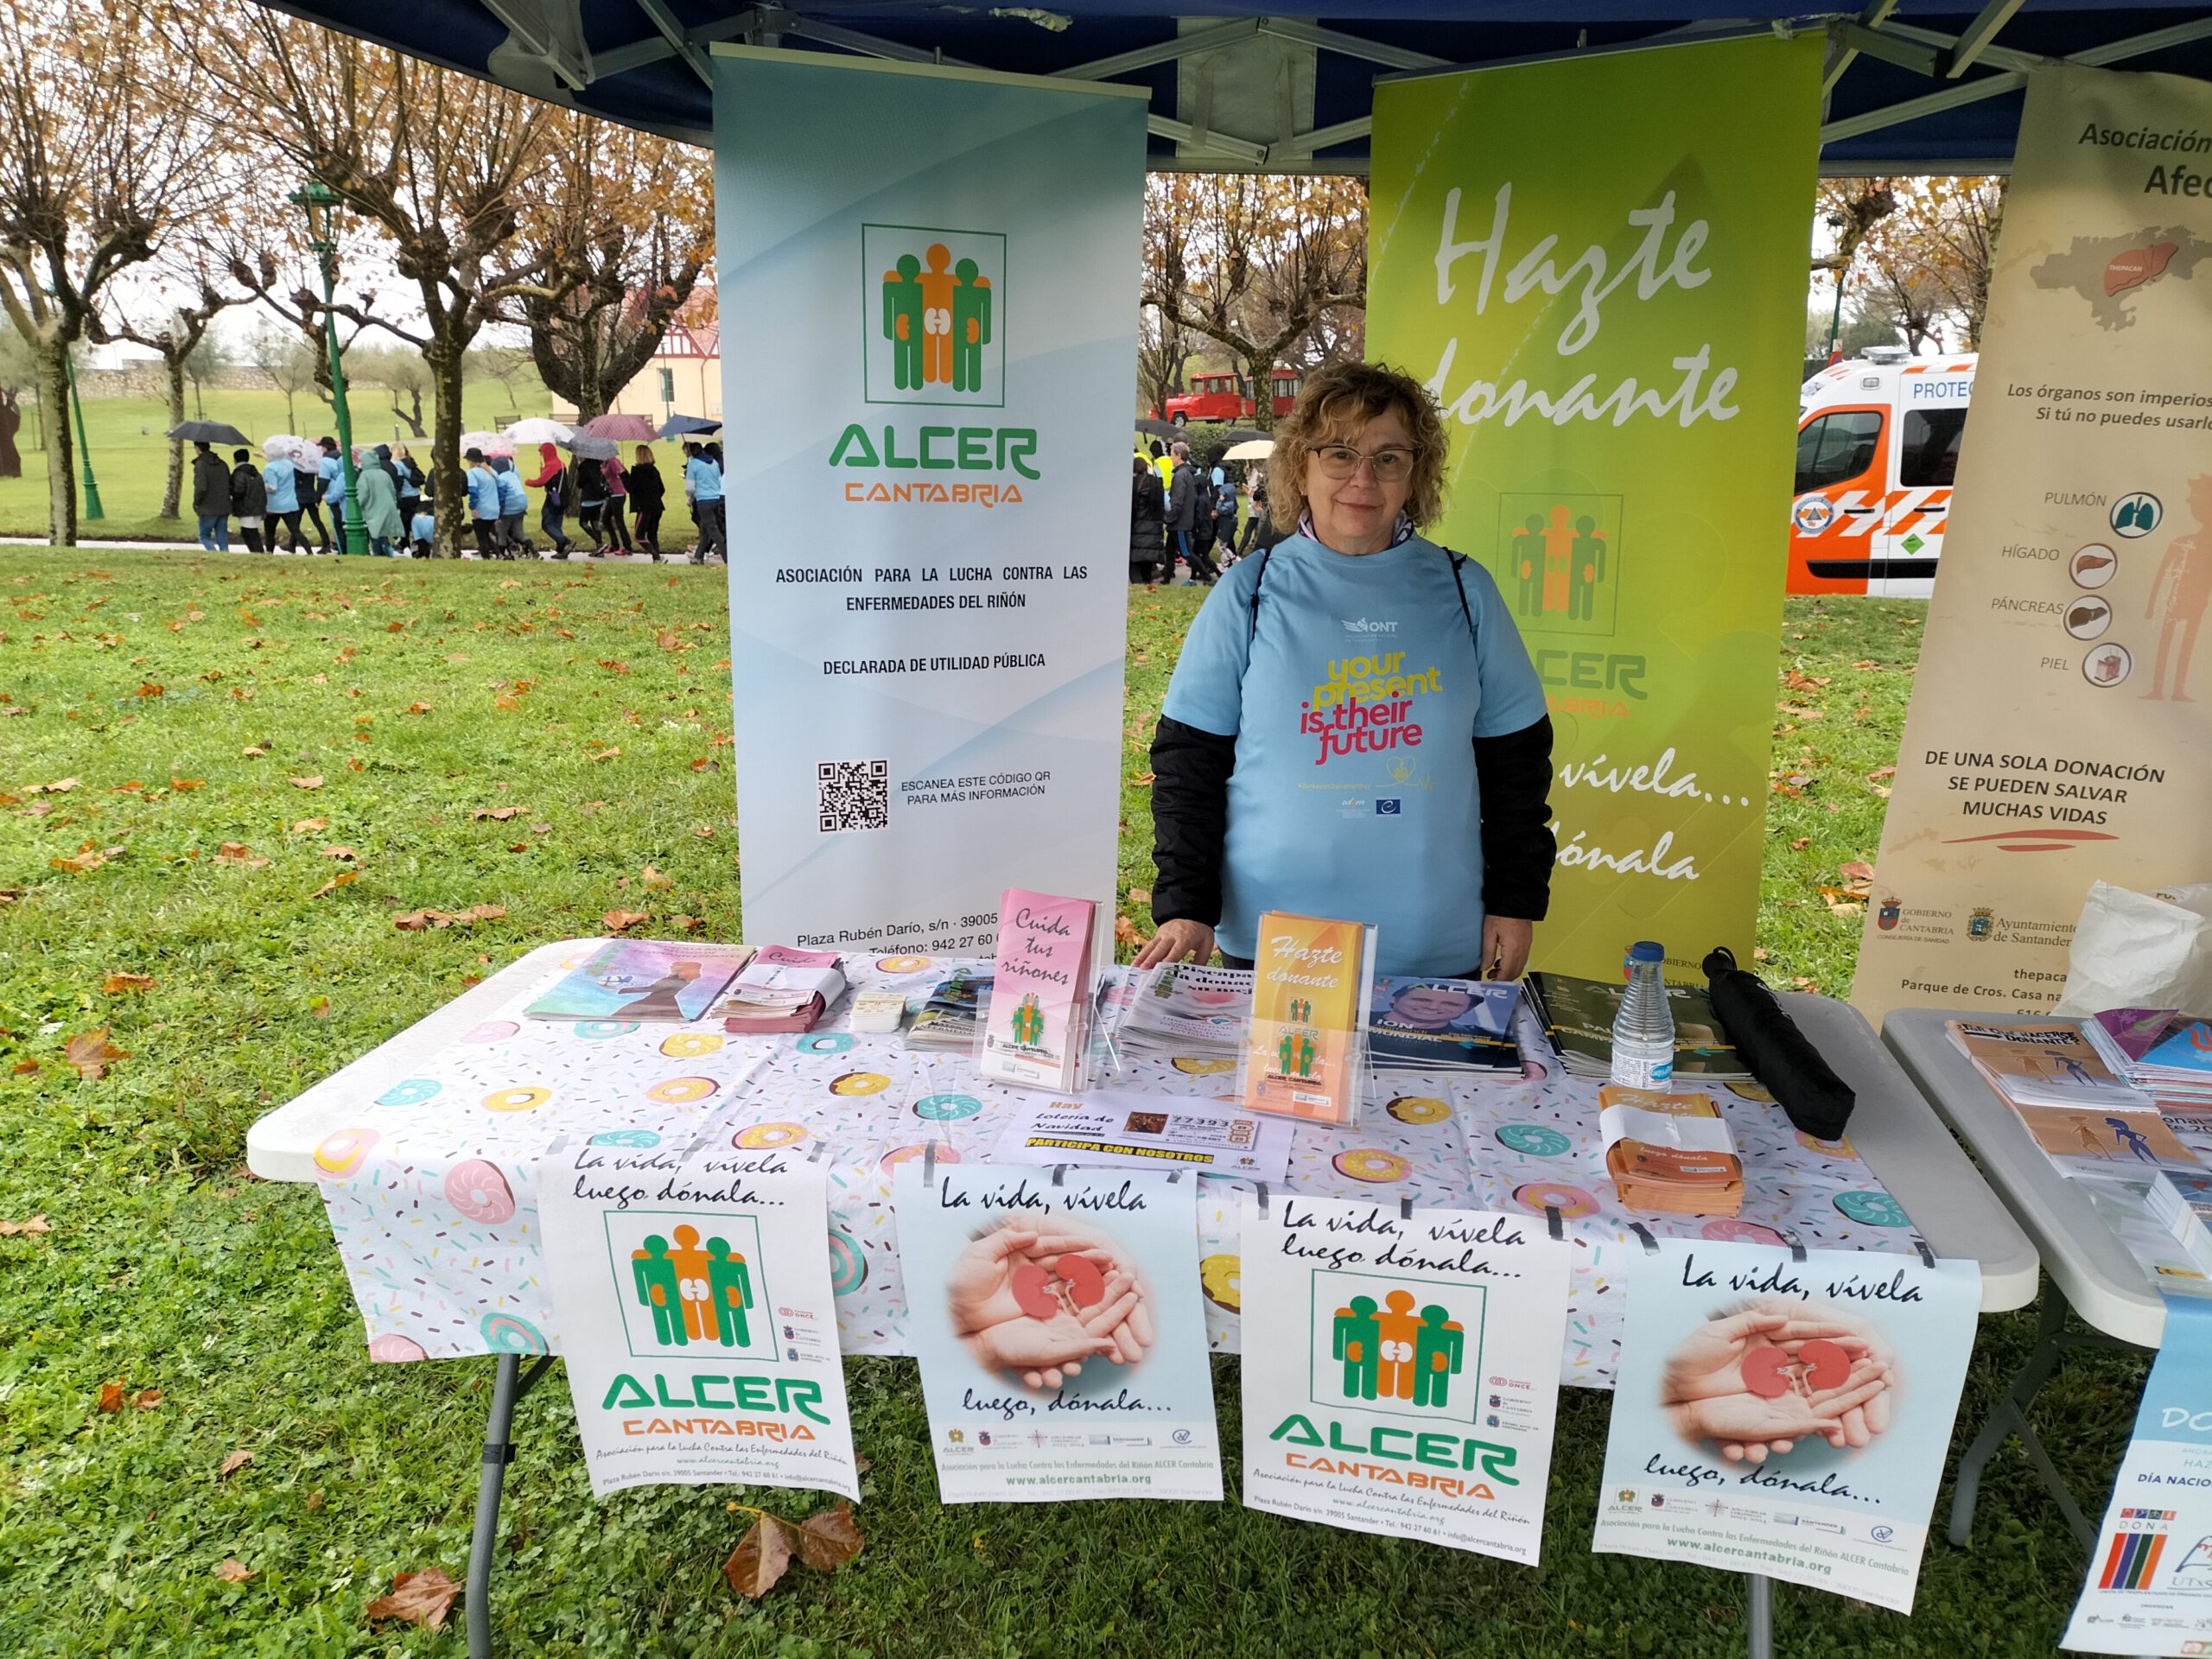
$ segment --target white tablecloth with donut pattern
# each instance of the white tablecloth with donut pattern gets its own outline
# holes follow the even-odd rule
[[[362,1076],[347,1106],[348,1126],[324,1137],[315,1154],[320,1189],[377,1358],[397,1361],[546,1350],[550,1322],[533,1181],[541,1154],[561,1140],[643,1147],[723,1136],[740,1147],[793,1147],[821,1159],[830,1173],[832,1277],[846,1353],[909,1353],[890,1172],[934,1144],[940,1161],[987,1161],[1027,1093],[979,1082],[967,1056],[909,1052],[899,1036],[858,1036],[845,1029],[842,1009],[804,1036],[729,1037],[715,1020],[689,1025],[537,1021],[521,1012],[543,987],[533,988],[404,1076]],[[1547,1062],[1533,1022],[1521,1033],[1529,1063],[1520,1078],[1376,1072],[1358,1125],[1347,1130],[1298,1125],[1286,1186],[1292,1192],[1506,1211],[1547,1224],[1553,1210],[1576,1247],[1562,1381],[1610,1388],[1623,1325],[1622,1273],[1637,1220],[1652,1234],[1910,1253],[1912,1223],[1848,1145],[1812,1141],[1755,1085],[1710,1085],[1745,1166],[1745,1201],[1738,1217],[1631,1217],[1603,1173],[1594,1084],[1567,1077]],[[1238,1211],[1242,1181],[1200,1176],[1198,1251],[1211,1346],[1235,1352],[1239,1332]],[[1223,1061],[1125,1052],[1116,1085],[1187,1097],[1215,1094],[1233,1082]],[[855,988],[899,989],[917,1005],[955,963],[916,957],[848,957]]]

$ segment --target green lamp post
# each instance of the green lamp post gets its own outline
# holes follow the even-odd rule
[[[83,414],[73,369],[73,349],[64,349],[69,396],[77,430],[78,453],[82,467],[85,503],[84,517],[88,521],[103,520],[105,515],[92,465]]]
[[[360,512],[358,474],[351,431],[350,415],[334,315],[334,288],[338,251],[334,219],[341,204],[339,194],[321,181],[312,178],[287,199],[304,211],[308,225],[310,248],[317,257],[323,287],[323,311],[341,463],[346,483],[347,511],[342,519],[346,553],[365,556],[369,551],[365,522]]]

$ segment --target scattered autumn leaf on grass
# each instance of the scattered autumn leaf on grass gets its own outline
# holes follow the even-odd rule
[[[257,1574],[235,1558],[227,1558],[213,1571],[219,1580],[233,1584],[245,1582]]]
[[[179,791],[186,791],[204,787],[205,779],[187,779],[173,774],[171,779],[171,789]]]
[[[311,1015],[319,1020],[328,1018],[330,1006],[329,998],[326,995],[318,995],[311,1000],[308,1006]]]
[[[674,931],[686,932],[701,929],[705,925],[704,918],[684,914],[678,914],[670,918],[669,925]]]
[[[241,842],[227,842],[220,844],[215,857],[214,862],[238,865],[255,868],[266,867],[270,861],[268,858],[253,854],[250,847]]]
[[[1134,775],[1129,780],[1131,784],[1140,786],[1147,786],[1154,782],[1156,774],[1148,771],[1143,773]]]
[[[1894,776],[1897,769],[1895,766],[1888,766],[1876,770],[1867,774],[1869,781],[1877,781]]]
[[[811,1570],[832,1573],[853,1561],[865,1548],[849,1503],[842,1503],[796,1525],[766,1511],[751,1510],[756,1518],[723,1567],[724,1576],[736,1592],[758,1601],[783,1577],[794,1556]]]
[[[1789,847],[1791,851],[1802,850],[1809,844],[1810,836],[1801,836],[1792,839],[1789,843]]]
[[[454,1602],[460,1597],[463,1586],[452,1581],[438,1568],[395,1574],[392,1593],[370,1601],[365,1608],[365,1617],[371,1620],[403,1619],[430,1630],[441,1630]]]
[[[117,1060],[130,1058],[130,1054],[113,1046],[109,1040],[110,1028],[105,1026],[70,1038],[65,1045],[65,1058],[83,1079],[98,1080],[103,1077],[108,1066]]]
[[[1755,962],[1764,963],[1770,960],[1770,955],[1764,946],[1758,946],[1754,948],[1753,957]]]
[[[1847,891],[1863,897],[1870,889],[1875,876],[1875,871],[1872,866],[1861,861],[1853,861],[1841,863],[1839,872],[1847,885]]]
[[[1143,944],[1145,937],[1139,931],[1135,923],[1129,917],[1119,916],[1116,921],[1115,932],[1117,942],[1133,946]]]
[[[320,855],[347,861],[354,861],[358,859],[357,852],[350,845],[334,844],[320,849]]]
[[[310,817],[296,821],[290,827],[289,834],[319,833],[328,827],[328,819],[325,817]]]
[[[294,787],[305,791],[310,791],[321,788],[325,781],[321,774],[306,777],[291,777],[287,779]]]
[[[253,759],[264,757],[268,752],[267,747],[260,745],[249,745],[241,750],[242,758]]]
[[[124,1392],[123,1385],[118,1380],[103,1384],[98,1398],[97,1408],[103,1413],[116,1413],[120,1411],[124,1402]]]
[[[226,1478],[253,1459],[254,1453],[251,1449],[236,1449],[226,1456],[217,1471],[219,1478]]]
[[[158,683],[149,682],[142,683],[135,694],[141,698],[157,698],[165,695],[165,688]]]
[[[310,894],[310,899],[318,899],[356,880],[359,873],[356,870],[347,869],[340,872]]]
[[[864,1547],[864,1538],[859,1534],[849,1503],[841,1503],[830,1510],[812,1515],[798,1527],[798,1552],[803,1563],[813,1570],[832,1573],[856,1558]]]
[[[470,815],[473,820],[490,820],[505,822],[522,814],[526,809],[518,806],[507,806],[496,808],[482,808],[473,810]]]
[[[33,785],[27,786],[24,792],[29,795],[66,792],[79,787],[79,780],[73,777],[62,779],[41,785]]]
[[[674,884],[673,878],[666,875],[649,862],[642,869],[639,878],[642,885],[648,888],[657,889],[672,887]]]
[[[607,760],[620,756],[622,752],[620,746],[614,746],[588,757],[594,760]]]
[[[433,706],[423,702],[416,701],[407,707],[403,712],[409,715],[423,715],[433,711]]]
[[[473,925],[475,921],[502,918],[508,913],[504,906],[480,903],[461,912],[450,913],[428,909],[396,915],[393,918],[394,926],[403,931],[421,931]]]
[[[626,675],[630,672],[628,665],[626,662],[615,660],[600,660],[597,664],[602,669],[614,674]]]
[[[702,823],[694,827],[691,832],[696,838],[705,840],[712,840],[715,833],[712,825]]]
[[[111,995],[119,994],[152,989],[157,982],[151,976],[127,973],[111,973],[105,977],[103,986],[104,994]]]
[[[1148,889],[1132,887],[1128,889],[1128,898],[1132,904],[1140,905],[1149,905],[1152,900],[1152,892]]]
[[[603,914],[602,922],[610,932],[619,934],[650,919],[649,913],[616,909],[611,909]]]
[[[43,1213],[35,1215],[21,1223],[0,1219],[0,1236],[34,1236],[50,1233],[52,1229],[47,1217]]]

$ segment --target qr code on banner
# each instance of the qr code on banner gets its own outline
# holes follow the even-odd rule
[[[887,760],[817,762],[817,811],[822,833],[886,829],[888,824],[888,771]]]

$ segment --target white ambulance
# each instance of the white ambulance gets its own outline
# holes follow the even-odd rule
[[[1792,594],[1853,594],[1924,598],[1930,593],[1947,519],[1976,367],[1974,354],[1910,360],[1901,346],[1829,365],[1803,384],[1797,442],[1787,589]]]

